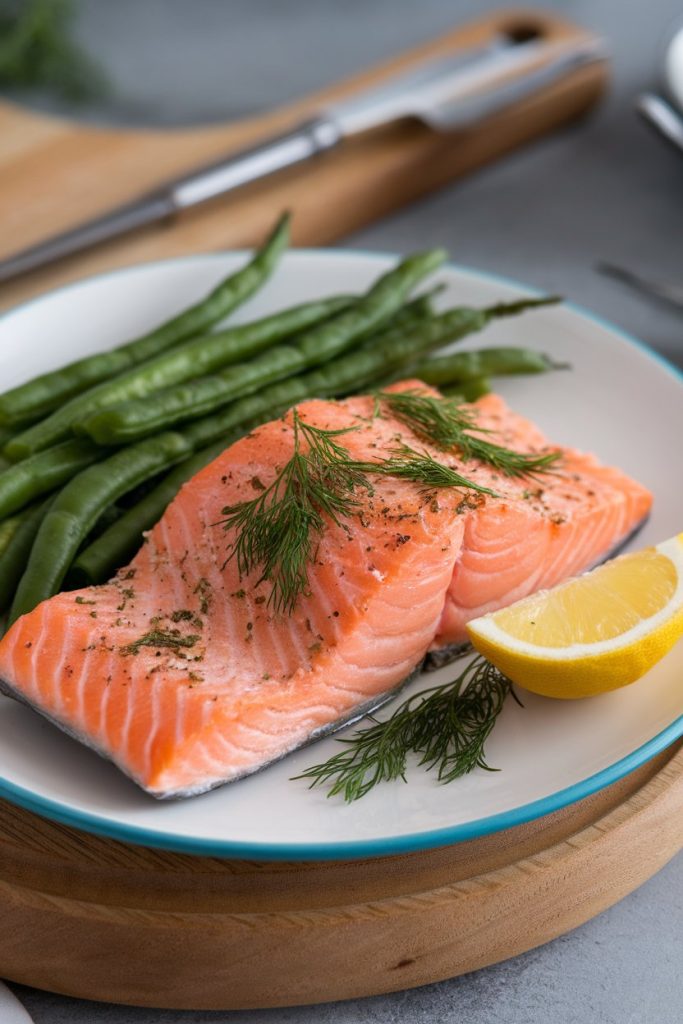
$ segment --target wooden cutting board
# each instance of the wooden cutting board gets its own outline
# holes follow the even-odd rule
[[[303,1004],[390,992],[452,977],[521,953],[574,928],[625,896],[662,867],[683,846],[683,748],[679,743],[607,789],[540,820],[500,833],[441,849],[400,856],[348,862],[281,863],[230,861],[151,850],[90,836],[0,802],[0,977],[83,998],[167,1008],[232,1009]]]
[[[530,98],[470,129],[445,136],[409,122],[366,134],[317,160],[178,217],[174,222],[152,227],[11,283],[0,285],[0,309],[64,283],[126,264],[208,250],[249,246],[260,240],[280,210],[294,210],[294,244],[317,245],[331,242],[583,114],[601,95],[608,75],[605,63],[596,63],[577,70]],[[422,60],[461,49],[485,45],[494,34],[510,33],[519,40],[533,36],[556,42],[590,38],[590,34],[553,15],[515,10],[490,15],[310,97],[259,117],[235,123],[178,131],[143,131],[98,129],[42,116],[0,102],[0,258],[135,197],[174,176],[239,149],[295,123],[332,100],[340,100]]]

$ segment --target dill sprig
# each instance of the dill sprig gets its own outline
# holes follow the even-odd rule
[[[299,596],[308,593],[308,569],[326,526],[326,517],[339,526],[343,526],[342,520],[354,514],[360,505],[355,495],[357,487],[371,492],[371,486],[363,469],[349,457],[348,451],[336,439],[356,427],[334,430],[324,430],[303,421],[295,408],[293,415],[294,453],[270,485],[254,499],[223,508],[221,524],[227,530],[236,529],[236,537],[227,560],[236,557],[240,578],[260,567],[261,573],[256,585],[269,580],[272,585],[268,601],[277,611],[291,613]],[[302,439],[307,443],[307,451],[302,450]]]
[[[372,476],[391,476],[420,484],[425,489],[458,488],[496,497],[496,492],[444,464],[427,451],[418,451],[403,443],[389,450],[387,458],[374,461],[355,461],[338,438],[359,427],[328,430],[304,422],[295,408],[293,412],[294,453],[272,482],[252,499],[222,508],[224,531],[236,531],[226,563],[235,557],[241,579],[258,569],[260,573],[256,586],[266,581],[272,583],[268,603],[278,612],[291,614],[299,597],[309,593],[308,571],[328,522],[348,530],[347,519],[361,512],[357,491],[373,492]],[[533,454],[516,452],[469,433],[479,429],[472,413],[450,399],[436,398],[414,391],[377,393],[373,419],[385,404],[420,437],[445,451],[457,448],[462,458],[481,461],[510,476],[526,476],[548,471],[559,456],[556,452]]]
[[[398,392],[381,392],[375,397],[378,402],[387,406],[393,415],[408,426],[418,437],[446,451],[457,449],[464,459],[476,459],[487,464],[507,476],[514,477],[530,476],[549,471],[559,459],[560,452],[530,453],[518,452],[478,436],[473,436],[471,430],[483,435],[491,432],[478,426],[472,410],[463,407],[457,399],[436,397],[413,390]]]
[[[411,480],[429,489],[454,487],[473,490],[495,496],[495,492],[478,484],[451,468],[440,463],[427,452],[418,452],[405,445],[390,450],[388,458],[376,462],[355,460],[337,438],[359,428],[328,430],[304,422],[295,408],[293,415],[294,452],[269,486],[252,499],[224,507],[221,514],[225,517],[216,524],[237,532],[224,566],[235,557],[241,579],[260,568],[257,586],[266,580],[272,584],[267,603],[278,612],[291,614],[299,597],[309,593],[308,571],[328,521],[348,530],[345,520],[361,511],[357,495],[359,489],[372,493],[371,474]]]
[[[368,467],[373,472],[413,481],[428,489],[437,488],[462,488],[497,497],[497,493],[464,476],[451,467],[440,463],[428,451],[417,451],[404,443],[389,451],[389,458],[376,464],[369,462]]]
[[[401,778],[405,783],[408,754],[419,755],[419,765],[427,771],[435,770],[439,783],[447,783],[478,768],[493,771],[484,758],[484,746],[499,716],[511,687],[510,681],[482,657],[478,656],[451,682],[422,691],[401,703],[387,720],[380,721],[368,715],[374,724],[339,742],[345,748],[324,762],[311,766],[295,778],[310,780],[310,787],[329,785],[328,797],[341,794],[346,802],[351,802],[364,796],[380,783]]]

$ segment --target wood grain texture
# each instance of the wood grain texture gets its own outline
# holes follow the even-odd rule
[[[400,856],[345,862],[277,863],[221,860],[146,849],[91,836],[0,802],[0,975],[15,981],[85,998],[167,1008],[231,1009],[312,1003],[389,992],[448,978],[511,957],[569,931],[625,896],[662,867],[683,846],[683,746],[678,744],[605,790],[549,816],[505,832],[448,847]]]
[[[132,263],[208,250],[250,246],[259,241],[282,208],[294,210],[294,244],[324,245],[487,163],[584,113],[601,95],[608,75],[605,64],[594,64],[578,70],[525,101],[475,127],[445,137],[409,121],[364,135],[307,165],[289,171],[180,216],[172,223],[154,226],[0,287],[0,309],[84,276]],[[494,33],[528,26],[549,41],[584,39],[589,35],[555,16],[523,11],[494,14],[312,96],[258,118],[225,125],[178,131],[115,131],[82,126],[41,116],[0,103],[0,258],[135,197],[178,174],[242,148],[319,110],[326,102],[342,99],[422,60],[466,47],[483,45]]]

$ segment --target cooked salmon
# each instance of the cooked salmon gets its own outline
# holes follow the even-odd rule
[[[484,467],[477,481],[485,479],[502,497],[481,502],[475,513],[465,516],[463,540],[447,594],[442,619],[432,647],[437,649],[466,640],[465,622],[595,566],[615,552],[646,519],[653,499],[649,491],[617,469],[601,465],[594,455],[563,447],[561,470],[534,480],[504,480]],[[547,449],[549,442],[533,423],[511,411],[501,397],[491,394],[476,402],[479,426],[491,431],[498,442],[519,451],[535,451]]]
[[[183,487],[129,567],[107,585],[59,594],[17,621],[0,643],[0,675],[6,691],[30,704],[66,731],[103,754],[156,798],[190,796],[249,774],[354,717],[396,689],[422,663],[427,650],[463,640],[466,620],[592,565],[622,542],[648,513],[650,494],[618,470],[604,468],[591,456],[565,449],[560,471],[535,481],[506,479],[483,464],[468,462],[462,472],[500,495],[491,497],[450,489],[429,493],[417,483],[380,476],[372,493],[360,493],[361,512],[339,525],[329,522],[309,574],[310,593],[300,598],[292,614],[276,613],[268,601],[271,584],[239,575],[236,559],[228,558],[235,537],[220,526],[223,508],[252,498],[271,482],[293,451],[292,415],[262,426],[236,443]],[[339,402],[309,401],[297,407],[302,420],[326,429],[355,428],[343,442],[354,458],[376,461],[402,441],[456,467],[459,460],[427,446],[389,414],[374,418],[372,398],[358,397]],[[510,412],[501,398],[488,396],[473,406],[479,423],[511,447],[525,451],[546,451],[550,445],[534,425]]]

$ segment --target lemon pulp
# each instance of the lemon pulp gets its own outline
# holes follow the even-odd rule
[[[573,579],[550,591],[545,591],[522,600],[495,615],[497,625],[508,635],[540,646],[562,648],[575,644],[590,644],[618,637],[663,609],[674,595],[678,580],[676,568],[668,558],[651,548],[637,553],[622,556],[594,570],[591,574]]]
[[[617,558],[593,571],[526,598],[505,609],[472,620],[466,627],[475,648],[513,681],[526,689],[547,696],[570,699],[595,695],[630,684],[645,675],[683,636],[683,533],[652,548]]]

